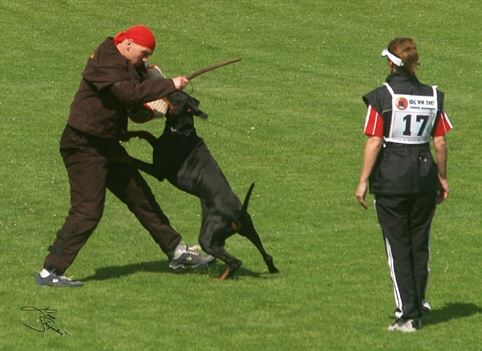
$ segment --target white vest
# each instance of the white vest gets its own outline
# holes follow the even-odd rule
[[[387,142],[406,144],[422,144],[430,142],[430,139],[436,118],[438,108],[437,93],[436,86],[432,86],[433,96],[423,96],[403,94],[395,94],[392,88],[386,82],[385,84],[392,97],[392,111],[390,128],[389,133],[385,140]]]

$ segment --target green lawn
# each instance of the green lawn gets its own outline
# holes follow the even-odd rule
[[[18,1],[4,0],[0,4],[1,54],[0,135],[0,209],[0,350],[297,350],[481,350],[482,304],[480,295],[481,209],[480,106],[480,23],[482,4],[477,1],[297,0],[80,1],[74,0]],[[272,254],[281,274],[269,275],[258,251],[245,239],[237,235],[227,241],[227,249],[245,262],[233,279],[219,283],[213,281],[225,268],[220,261],[203,270],[172,274],[166,258],[130,212],[109,193],[103,220],[68,272],[86,284],[80,289],[49,289],[35,286],[35,276],[69,208],[69,190],[66,173],[58,151],[58,143],[88,55],[107,37],[138,23],[150,26],[159,41],[150,62],[158,64],[167,76],[187,75],[203,67],[239,56],[242,61],[199,76],[186,90],[201,101],[201,109],[210,115],[207,121],[197,120],[197,127],[236,193],[242,198],[253,180],[256,184],[249,210],[268,252]],[[387,332],[395,308],[382,239],[372,204],[366,212],[354,200],[362,160],[365,107],[360,96],[381,85],[389,71],[379,52],[397,35],[415,38],[422,58],[418,77],[427,84],[437,84],[446,94],[446,108],[455,129],[448,134],[450,198],[438,208],[433,227],[430,284],[427,297],[433,308],[421,331],[411,335]],[[196,244],[200,223],[199,200],[146,176],[161,206],[188,244]],[[69,336],[50,330],[41,333],[28,328],[24,324],[40,327],[39,312],[21,310],[26,306],[55,309],[55,327]],[[150,146],[135,139],[125,145],[134,156],[149,160]],[[164,122],[156,121],[129,127],[161,134]]]

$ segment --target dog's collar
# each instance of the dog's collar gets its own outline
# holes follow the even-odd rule
[[[187,130],[183,131],[179,131],[172,127],[170,127],[171,131],[172,132],[176,134],[188,136],[194,131],[194,128]]]

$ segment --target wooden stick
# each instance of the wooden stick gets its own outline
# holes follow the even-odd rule
[[[241,61],[241,58],[236,58],[234,59],[233,59],[223,62],[204,68],[194,73],[187,77],[188,80],[190,80],[204,73],[215,69],[229,64]]]

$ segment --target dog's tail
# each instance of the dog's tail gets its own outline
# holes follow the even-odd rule
[[[241,228],[241,222],[242,218],[246,215],[249,202],[251,195],[255,185],[254,181],[250,187],[245,197],[242,207],[241,212],[238,218],[233,220],[232,224],[232,228],[235,232],[239,232]]]
[[[255,185],[255,183],[253,182],[250,187],[246,195],[244,200],[240,217],[241,219],[247,212],[247,210],[250,198]]]

